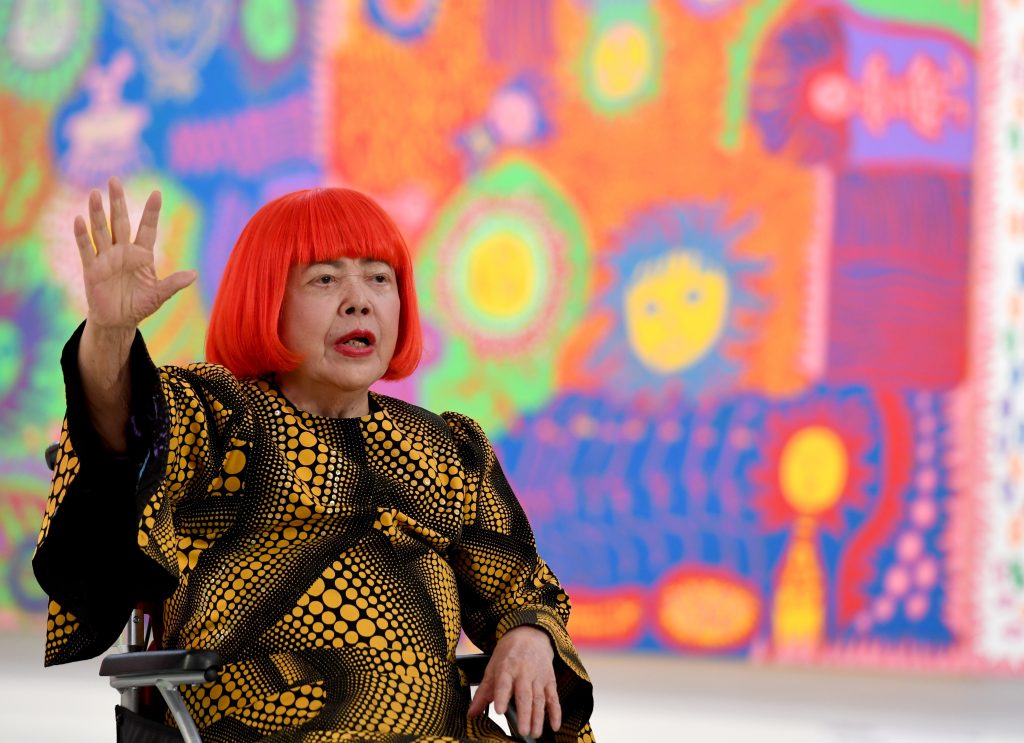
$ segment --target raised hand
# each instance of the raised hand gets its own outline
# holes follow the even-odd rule
[[[74,232],[83,266],[83,278],[88,306],[88,324],[107,330],[132,331],[145,318],[153,314],[173,295],[193,282],[197,274],[193,271],[180,271],[160,280],[156,273],[153,253],[161,204],[161,194],[155,190],[147,201],[134,241],[130,238],[131,228],[123,187],[117,178],[111,178],[108,185],[110,206],[110,228],[104,213],[102,197],[98,190],[91,191],[89,199],[89,219],[91,234],[82,216],[75,217]]]
[[[519,732],[535,738],[542,736],[546,717],[555,732],[561,727],[561,710],[558,698],[553,662],[554,653],[550,637],[546,632],[531,626],[521,626],[507,631],[498,642],[487,666],[481,683],[473,697],[468,713],[472,717],[482,714],[493,700],[497,714],[504,714],[511,700],[515,701]]]
[[[82,217],[75,218],[74,231],[83,267],[83,278],[88,306],[88,315],[78,348],[78,367],[91,421],[104,446],[113,452],[125,452],[127,447],[126,430],[132,386],[127,362],[139,322],[156,311],[174,294],[195,281],[195,271],[177,272],[163,279],[156,276],[153,251],[161,202],[160,192],[153,192],[148,199],[134,242],[130,238],[131,227],[122,186],[115,177],[109,180],[110,216],[109,229],[100,192],[92,191],[89,200],[89,217],[91,233]]]

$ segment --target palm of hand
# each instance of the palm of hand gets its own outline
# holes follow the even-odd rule
[[[196,277],[194,272],[184,270],[159,280],[155,269],[154,248],[161,201],[159,192],[153,192],[146,203],[134,242],[130,238],[130,224],[124,192],[119,181],[112,177],[109,185],[110,207],[109,228],[103,209],[102,198],[98,191],[91,192],[89,202],[89,217],[92,234],[82,217],[75,218],[74,230],[83,266],[83,278],[89,311],[88,322],[107,329],[132,330],[145,318],[153,314],[175,293],[191,283]]]
[[[111,327],[133,327],[157,310],[165,300],[160,291],[152,252],[141,246],[130,244],[125,246],[114,245],[84,269],[84,279],[90,319],[101,325]]]

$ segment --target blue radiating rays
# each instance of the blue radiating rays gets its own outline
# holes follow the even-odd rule
[[[606,261],[615,278],[610,290],[600,299],[598,309],[613,318],[612,329],[589,360],[590,371],[607,381],[609,393],[616,397],[674,398],[681,395],[690,398],[733,388],[742,366],[738,348],[753,341],[748,322],[764,305],[749,284],[767,266],[765,261],[741,257],[736,243],[754,226],[752,216],[730,222],[722,205],[672,203],[649,209],[634,216],[619,233],[619,248]],[[689,347],[671,351],[672,343]]]
[[[397,3],[392,0],[367,0],[365,8],[368,16],[377,27],[400,41],[410,42],[420,38],[426,34],[432,26],[440,4],[440,0],[419,0],[413,4],[412,8],[400,7],[409,3]]]

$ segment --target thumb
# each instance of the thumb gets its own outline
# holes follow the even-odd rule
[[[180,271],[166,277],[158,282],[157,287],[161,304],[178,292],[193,283],[199,274],[193,270],[187,271]]]

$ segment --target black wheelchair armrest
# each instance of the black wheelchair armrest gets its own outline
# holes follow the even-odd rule
[[[487,665],[491,656],[483,653],[477,654],[456,656],[456,666],[463,672],[471,686],[477,686],[481,683]]]
[[[210,682],[216,680],[220,674],[221,659],[218,653],[211,651],[173,649],[124,653],[106,656],[101,663],[99,675],[106,677],[111,677],[140,686],[153,685],[157,680],[178,681],[182,684]]]

